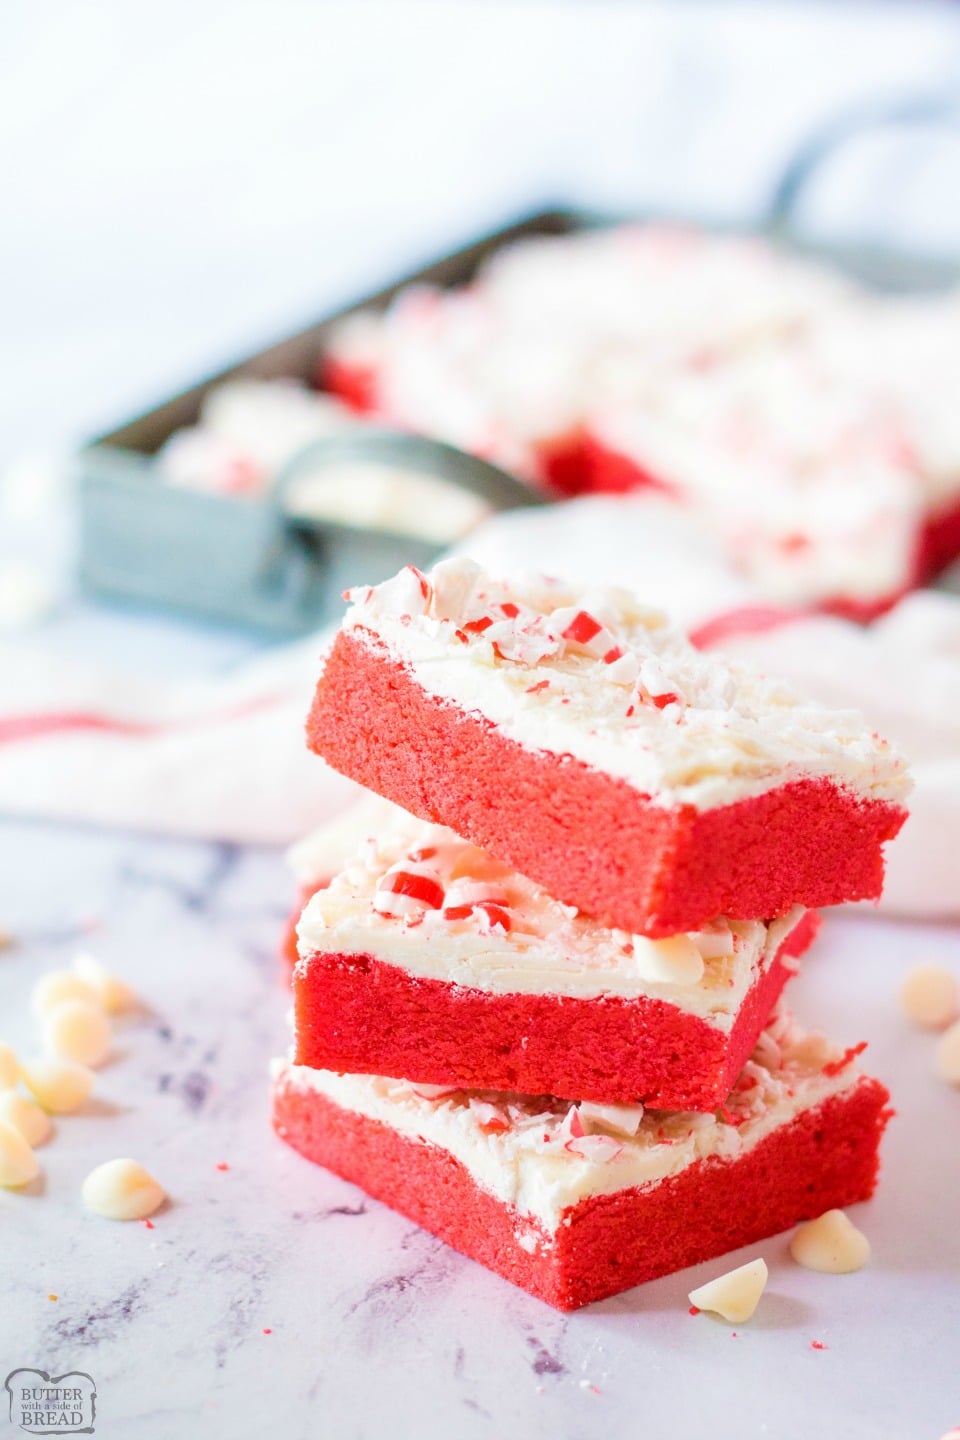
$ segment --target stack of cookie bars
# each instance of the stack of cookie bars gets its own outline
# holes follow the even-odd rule
[[[856,1068],[856,1053],[799,1028],[782,1007],[781,991],[817,932],[817,907],[878,896],[883,881],[882,847],[902,826],[908,782],[902,760],[854,716],[806,703],[781,686],[699,654],[663,617],[620,590],[584,591],[541,576],[495,579],[467,560],[446,560],[426,576],[410,566],[380,587],[359,589],[327,655],[307,728],[311,748],[378,797],[337,833],[300,852],[307,900],[298,928],[292,1059],[275,1065],[274,1126],[288,1143],[545,1301],[569,1310],[871,1195],[889,1095]]]

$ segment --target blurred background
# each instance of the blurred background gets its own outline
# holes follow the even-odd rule
[[[3,176],[0,458],[49,453],[106,428],[239,357],[518,214],[560,201],[610,210],[762,219],[786,162],[804,138],[838,117],[926,98],[960,100],[960,10],[951,4],[901,3],[630,3],[626,0],[174,0],[131,5],[119,0],[6,0],[0,18],[0,172]],[[937,250],[956,248],[960,237],[960,130],[919,126],[871,130],[825,168],[803,204],[803,222],[822,231],[872,233]]]

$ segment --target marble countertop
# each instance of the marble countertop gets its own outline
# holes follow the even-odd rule
[[[278,853],[19,823],[0,826],[3,924],[17,942],[0,956],[0,1013],[4,1038],[30,1049],[29,991],[36,975],[87,947],[131,981],[149,1011],[118,1030],[116,1051],[83,1113],[57,1121],[57,1136],[41,1153],[45,1178],[28,1193],[0,1192],[0,1370],[88,1371],[98,1387],[97,1434],[154,1440],[207,1435],[318,1437],[423,1436],[667,1437],[708,1434],[718,1440],[799,1440],[827,1432],[838,1440],[935,1440],[960,1419],[960,1100],[931,1073],[932,1039],[908,1030],[895,1002],[898,976],[918,958],[940,958],[960,969],[960,933],[833,915],[794,990],[795,1009],[845,1041],[870,1038],[869,1065],[891,1086],[899,1114],[888,1132],[879,1195],[856,1215],[875,1247],[871,1268],[850,1277],[819,1276],[791,1264],[783,1237],[748,1248],[771,1265],[769,1289],[753,1322],[740,1328],[687,1312],[686,1291],[727,1264],[714,1261],[566,1317],[558,1315],[288,1150],[270,1133],[267,1061],[284,1047],[287,1005],[275,946],[292,888]],[[125,1153],[144,1161],[172,1197],[153,1226],[112,1224],[82,1212],[78,1187],[94,1163]]]

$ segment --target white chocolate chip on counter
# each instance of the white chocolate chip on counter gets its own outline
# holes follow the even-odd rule
[[[7,1188],[16,1188],[30,1183],[40,1172],[39,1164],[30,1146],[19,1131],[5,1121],[0,1120],[0,1186]]]
[[[18,1131],[33,1149],[42,1145],[49,1139],[53,1128],[48,1115],[35,1101],[15,1090],[11,1089],[0,1092],[0,1119]]]
[[[678,934],[664,939],[652,940],[636,934],[633,938],[633,948],[637,971],[641,978],[649,982],[682,986],[693,986],[702,979],[705,969],[703,955],[695,942],[688,934]]]
[[[42,1021],[49,1013],[60,1005],[73,1000],[79,1000],[99,1008],[102,1004],[95,989],[78,975],[66,970],[56,970],[43,975],[35,984],[31,997],[31,1008],[35,1017]]]
[[[95,1068],[105,1060],[109,1052],[112,1038],[110,1022],[100,1007],[75,998],[58,1005],[45,1016],[42,1032],[43,1047],[51,1055]]]
[[[134,993],[126,984],[113,974],[94,956],[86,952],[80,952],[73,958],[73,972],[96,993],[99,1002],[108,1014],[117,1014],[132,1008],[135,1003]]]
[[[83,1065],[64,1059],[41,1057],[24,1063],[22,1067],[22,1077],[26,1086],[44,1110],[51,1114],[64,1114],[73,1112],[81,1106],[90,1095],[95,1079],[93,1072]]]
[[[95,1168],[87,1177],[82,1186],[82,1201],[88,1210],[107,1219],[120,1220],[135,1220],[147,1218],[162,1205],[166,1197],[163,1187],[138,1163],[130,1159],[121,1158],[106,1162]]]
[[[903,1012],[912,1023],[926,1029],[942,1029],[957,1017],[960,992],[956,978],[945,967],[934,965],[921,965],[910,970],[901,984],[900,999]]]
[[[20,1065],[16,1055],[12,1048],[4,1044],[0,1044],[0,1091],[14,1088],[18,1083],[20,1076]]]
[[[689,1300],[696,1308],[716,1313],[729,1322],[741,1323],[750,1319],[754,1313],[767,1283],[768,1269],[764,1260],[759,1258],[720,1276],[689,1293]]]
[[[807,1269],[830,1274],[846,1274],[862,1269],[870,1259],[871,1251],[870,1242],[841,1209],[832,1209],[814,1220],[800,1226],[790,1240],[790,1252],[794,1260]]]
[[[960,1086],[960,1020],[958,1020],[941,1036],[937,1044],[935,1054],[935,1069],[939,1077],[951,1085]]]

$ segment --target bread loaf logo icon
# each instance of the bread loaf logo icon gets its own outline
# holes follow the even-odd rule
[[[56,1377],[40,1370],[23,1368],[11,1372],[6,1378],[5,1387],[9,1395],[10,1422],[27,1434],[93,1434],[96,1414],[96,1386],[91,1376],[84,1372],[70,1372]]]

